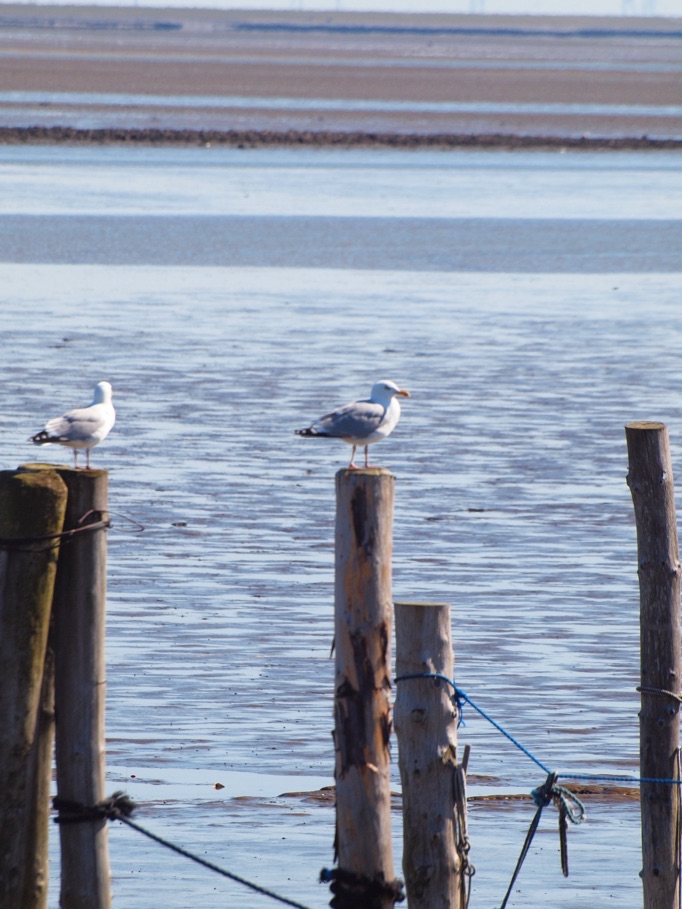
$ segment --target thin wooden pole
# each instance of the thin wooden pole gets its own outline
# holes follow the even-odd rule
[[[392,528],[395,479],[389,472],[381,468],[339,470],[336,476],[335,633],[336,659],[335,696],[336,801],[338,874],[335,893],[342,889],[346,909],[391,909],[400,891],[400,883],[394,880],[390,814],[389,743],[391,728],[390,646],[392,625]]]
[[[420,678],[423,674],[439,675],[451,680],[454,676],[454,656],[451,639],[450,606],[446,604],[395,602],[396,637],[396,668],[397,690],[394,717],[398,744],[403,806],[403,870],[410,909],[458,909],[466,905],[465,882],[458,848],[461,840],[454,797],[454,778],[457,759],[457,718],[452,689],[443,679]]]
[[[62,548],[55,590],[54,610],[57,793],[59,798],[90,807],[105,798],[105,691],[106,687],[105,644],[106,570],[107,534],[105,528],[77,534]],[[60,824],[62,875],[59,909],[107,909],[111,904],[107,820]],[[68,505],[64,528],[70,530],[107,516],[108,473],[102,470],[75,470],[64,468],[59,471],[68,488]]]
[[[66,487],[53,469],[38,472],[0,471],[0,620],[0,791],[2,795],[0,811],[0,905],[20,909],[38,909],[46,905],[48,874],[47,833],[51,768],[51,731],[40,708],[43,701],[45,657],[59,546],[59,539],[35,540],[62,531],[67,495]],[[49,677],[46,682],[49,700]]]
[[[677,777],[680,717],[681,654],[680,649],[680,569],[674,497],[674,486],[667,427],[663,423],[637,422],[625,426],[629,463],[627,482],[632,493],[637,529],[637,548],[640,603],[641,659],[640,773],[643,778],[669,780]],[[648,782],[640,786],[643,864],[642,877],[645,909],[679,909],[680,842],[680,792],[678,786]]]

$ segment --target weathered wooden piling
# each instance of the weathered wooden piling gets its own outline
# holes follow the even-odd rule
[[[399,764],[402,786],[403,816],[403,868],[409,909],[459,909],[466,905],[467,868],[463,868],[462,844],[468,849],[465,832],[458,829],[458,813],[454,798],[457,761],[457,715],[452,686],[445,681],[454,679],[454,656],[451,639],[450,604],[395,602],[397,690],[394,717],[399,746]],[[445,678],[422,677],[440,675]],[[466,803],[459,809],[466,811]]]
[[[341,469],[336,476],[335,621],[336,672],[335,677],[336,824],[337,876],[332,888],[337,895],[331,904],[351,909],[391,909],[400,893],[400,882],[394,881],[390,815],[389,742],[391,730],[391,693],[390,658],[392,619],[392,537],[394,478],[385,468]]]
[[[68,489],[68,506],[63,528],[78,531],[62,546],[54,594],[54,621],[57,791],[59,799],[91,808],[105,798],[105,695],[106,691],[105,636],[108,473],[103,470],[75,470],[64,468],[59,471]],[[60,824],[62,875],[59,909],[108,909],[111,903],[107,821],[102,819]]]
[[[51,810],[51,793],[54,741],[55,710],[54,705],[54,653],[48,635],[48,644],[45,655],[42,686],[36,721],[36,733],[29,758],[30,788],[30,801],[29,841],[35,843],[34,853],[28,857],[27,872],[27,906],[33,906],[37,909],[47,909],[49,874],[49,836],[48,832]]]
[[[659,422],[635,422],[625,426],[629,463],[627,481],[632,495],[637,529],[637,551],[640,598],[641,670],[640,751],[640,774],[642,778],[668,780],[678,778],[681,666],[680,639],[680,569],[672,468],[667,427]],[[679,909],[680,845],[677,837],[680,818],[680,787],[664,783],[641,782],[640,789],[642,835],[644,909]]]
[[[54,470],[47,469],[39,472],[0,471],[0,669],[0,790],[3,796],[0,811],[0,905],[20,909],[40,909],[46,905],[48,873],[47,836],[51,766],[51,681],[49,672],[45,675],[45,658],[59,547],[58,535],[62,529],[67,499],[67,488]]]

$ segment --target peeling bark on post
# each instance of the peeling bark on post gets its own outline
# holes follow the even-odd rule
[[[20,909],[40,909],[46,902],[48,873],[47,832],[51,767],[51,729],[40,708],[50,699],[50,678],[44,680],[45,658],[59,547],[59,540],[28,540],[60,533],[62,529],[67,497],[67,488],[54,470],[47,469],[35,472],[0,471],[0,537],[5,541],[0,550],[0,715],[2,726],[0,738],[0,789],[2,796],[0,815],[0,905]]]
[[[399,745],[399,758],[403,803],[403,870],[410,909],[459,909],[465,905],[465,882],[457,849],[458,835],[454,797],[454,777],[457,754],[457,719],[452,687],[443,680],[428,678],[407,678],[396,683],[395,724]],[[396,636],[396,678],[437,673],[451,680],[454,676],[454,657],[451,640],[450,609],[449,604],[395,603]]]
[[[674,486],[667,427],[661,423],[637,422],[625,426],[629,461],[627,482],[632,495],[637,529],[637,548],[640,602],[641,657],[640,776],[652,779],[672,779],[677,777],[677,752],[679,745],[681,665],[680,638],[680,570],[674,496]],[[643,864],[642,877],[645,909],[679,909],[679,846],[677,835],[680,811],[679,787],[661,783],[640,783]]]
[[[392,884],[394,877],[390,819],[389,741],[391,729],[390,647],[392,623],[392,600],[391,577],[394,477],[383,468],[340,470],[336,476],[337,507],[336,520],[335,623],[336,667],[335,702],[335,724],[337,824],[336,846],[339,869],[379,883]],[[396,900],[386,893],[374,905],[389,909]],[[356,909],[369,905],[360,896]]]
[[[107,530],[99,529],[75,535],[62,550],[55,589],[54,614],[57,788],[59,798],[91,807],[105,797],[105,695],[106,691],[105,632]],[[60,909],[107,909],[111,904],[107,820],[60,824],[62,871]],[[69,490],[65,530],[82,526],[84,516],[93,513],[95,518],[107,515],[108,473],[102,470],[76,470],[64,468],[59,471]]]

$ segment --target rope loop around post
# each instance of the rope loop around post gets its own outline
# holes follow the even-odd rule
[[[663,697],[667,697],[676,701],[682,704],[682,695],[681,695],[669,690],[652,686],[641,685],[636,687],[636,691],[640,693]]]
[[[32,536],[20,538],[0,538],[0,550],[4,550],[20,552],[37,552],[55,548],[62,542],[67,542],[80,534],[109,529],[111,525],[111,521],[102,511],[90,510],[81,516],[76,527],[50,534]],[[43,546],[38,545],[43,543],[48,544]]]
[[[95,822],[103,820],[118,820],[129,817],[133,812],[136,806],[128,796],[121,791],[116,791],[110,796],[92,806],[87,806],[77,802],[57,797],[53,798],[53,807],[60,813],[54,819],[54,823],[65,824]]]
[[[382,876],[374,878],[337,868],[337,869],[323,869],[320,874],[320,882],[330,884],[330,889],[334,896],[330,903],[331,909],[382,909],[386,904],[387,897],[393,904],[405,900],[402,880],[386,881]]]

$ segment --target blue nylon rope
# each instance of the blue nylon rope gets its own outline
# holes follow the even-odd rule
[[[441,673],[415,673],[396,677],[395,682],[399,682],[407,679],[430,678],[441,680],[452,687],[458,706],[458,711],[461,716],[461,701],[465,701],[485,719],[499,731],[523,753],[547,774],[553,772],[529,750],[479,706],[451,679]],[[608,775],[560,773],[556,774],[563,779],[568,779],[601,782],[625,783],[635,785],[646,783],[674,785],[679,787],[682,783],[680,779],[651,778],[647,777],[631,777],[624,775]]]
[[[450,685],[455,693],[456,698],[464,700],[471,706],[539,767],[547,774],[551,773],[548,767],[536,757],[512,735],[506,730],[481,708],[476,704],[472,700],[464,691],[456,686],[455,682],[443,674],[435,673],[421,673],[399,676],[394,681],[399,682],[407,679],[428,678],[440,679]]]

